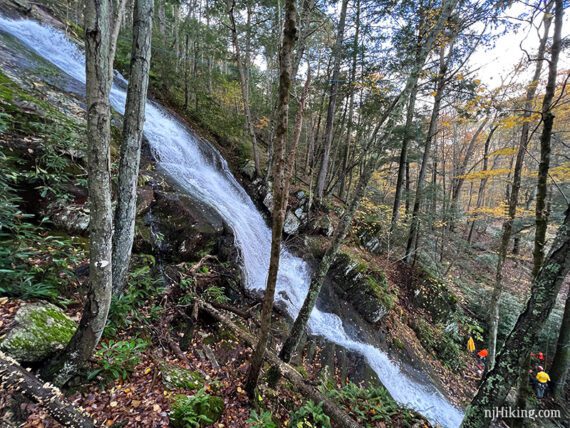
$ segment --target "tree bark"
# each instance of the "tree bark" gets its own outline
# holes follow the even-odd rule
[[[499,309],[503,286],[502,273],[508,250],[508,246],[511,238],[513,223],[516,216],[521,179],[524,160],[529,141],[529,125],[527,120],[531,113],[532,105],[540,76],[549,29],[550,23],[552,19],[548,8],[544,18],[545,31],[543,36],[540,41],[538,53],[538,58],[533,79],[527,90],[525,106],[525,110],[523,116],[524,123],[521,131],[521,136],[513,174],[512,184],[510,190],[508,213],[508,218],[503,222],[501,240],[498,255],[497,265],[494,288],[490,299],[489,322],[489,335],[488,346],[489,354],[487,364],[489,368],[493,367],[496,352],[498,327],[500,318]],[[545,176],[544,182],[546,183],[548,164],[545,172],[539,170],[539,184],[541,180],[540,175],[543,172]],[[534,277],[537,273],[533,269]],[[550,98],[549,106],[553,98]]]
[[[337,33],[335,43],[332,54],[334,61],[330,87],[329,100],[325,129],[324,140],[324,149],[321,160],[321,165],[318,176],[316,190],[316,196],[319,203],[323,200],[329,166],[333,135],[333,129],[339,83],[340,67],[342,56],[342,43],[343,43],[348,0],[342,0],[339,23],[337,29]]]
[[[559,333],[556,351],[551,367],[550,373],[554,383],[554,387],[555,395],[561,398],[563,396],[570,366],[570,288],[569,288],[565,306],[564,313]]]
[[[519,317],[514,327],[497,356],[495,365],[484,377],[481,385],[475,397],[467,409],[461,428],[485,428],[489,426],[492,419],[492,410],[502,406],[512,386],[516,382],[519,369],[534,346],[539,333],[554,307],[559,290],[570,270],[570,205],[566,212],[564,221],[558,230],[556,238],[549,255],[533,282],[530,298],[523,313]],[[557,9],[562,13],[562,0],[557,0]]]
[[[109,52],[110,46],[111,0],[87,0],[85,12],[87,128],[88,166],[88,184],[90,211],[89,251],[90,255],[89,284],[82,317],[78,328],[67,347],[53,359],[47,363],[44,374],[58,385],[64,384],[87,363],[99,341],[105,326],[111,299],[112,285],[111,261],[112,255],[112,221],[110,159],[110,113],[109,94],[111,86],[110,59]]]
[[[137,184],[144,124],[151,55],[153,0],[134,0],[133,40],[130,73],[125,110],[119,168],[117,205],[115,213],[114,223],[112,268],[113,274],[113,294],[120,294],[124,287],[128,271],[134,237],[137,193]]]
[[[78,409],[69,403],[57,388],[51,387],[41,381],[32,374],[23,368],[14,360],[0,351],[0,390],[4,390],[15,393],[20,393],[42,406],[54,419],[66,427],[83,428],[92,428],[96,427],[95,423],[85,413],[82,409]]]
[[[283,33],[283,41],[280,54],[280,79],[279,86],[278,119],[274,145],[275,155],[273,170],[273,193],[274,207],[272,215],[272,234],[271,251],[268,276],[261,313],[261,327],[258,341],[251,362],[246,379],[245,388],[249,396],[253,397],[266,350],[271,324],[271,318],[280,260],[281,245],[284,221],[288,195],[288,182],[287,178],[290,168],[286,165],[287,139],[288,121],[293,49],[297,38],[296,11],[295,0],[287,0],[285,23]],[[291,152],[288,160],[291,167],[293,163],[291,158],[296,154]]]

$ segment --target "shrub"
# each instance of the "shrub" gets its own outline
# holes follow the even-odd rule
[[[176,396],[171,407],[170,418],[171,425],[175,428],[197,428],[213,424],[218,420],[222,413],[224,408],[224,403],[221,398],[209,395],[201,388],[197,393],[191,396],[180,395]]]
[[[291,415],[290,423],[289,427],[299,428],[312,427],[327,428],[331,428],[330,418],[323,412],[322,403],[317,405],[312,401],[307,401],[305,404]]]
[[[266,410],[262,410],[258,413],[256,410],[252,410],[249,418],[246,422],[252,428],[278,428],[278,425],[273,421],[271,412]]]
[[[100,367],[92,371],[88,375],[88,379],[91,380],[101,374],[104,378],[116,380],[120,379],[125,380],[134,370],[136,366],[140,361],[140,355],[149,344],[141,339],[133,339],[131,340],[101,342],[101,348],[96,352],[95,357],[99,360]]]

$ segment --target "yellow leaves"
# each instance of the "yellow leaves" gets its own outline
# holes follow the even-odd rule
[[[144,373],[144,374],[148,374],[153,370],[149,367],[146,367],[148,368],[145,368]]]
[[[473,209],[467,212],[467,215],[474,218],[486,217],[494,219],[508,219],[508,207],[506,203],[503,203],[495,207],[482,207]],[[519,218],[534,217],[534,210],[527,210],[522,208],[518,208],[516,212],[516,217]]]
[[[260,129],[266,129],[269,125],[270,121],[268,117],[265,116],[261,116],[258,120],[256,124],[255,123],[255,128]]]
[[[517,152],[517,148],[513,147],[507,147],[505,148],[499,149],[492,152],[488,154],[488,158],[500,156],[511,156],[516,154]]]
[[[462,176],[458,177],[463,179],[467,181],[474,180],[480,180],[500,176],[508,175],[511,170],[507,168],[498,168],[500,169],[495,169],[483,171],[472,172]]]

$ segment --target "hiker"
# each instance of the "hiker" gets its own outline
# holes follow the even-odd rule
[[[485,365],[487,358],[488,354],[488,350],[486,349],[481,349],[477,354],[477,355],[482,363]]]
[[[475,350],[475,345],[474,341],[472,337],[469,337],[467,344],[467,348],[468,352],[473,353]]]
[[[548,374],[544,370],[543,366],[537,366],[538,373],[536,374],[536,378],[537,384],[536,382],[535,390],[537,398],[541,399],[545,397],[547,391],[551,380]]]

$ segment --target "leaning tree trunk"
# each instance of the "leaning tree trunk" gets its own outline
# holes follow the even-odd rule
[[[40,380],[27,370],[19,365],[17,361],[6,355],[0,351],[0,390],[16,394],[21,394],[37,403],[42,407],[57,421],[66,427],[79,428],[94,428],[96,425],[85,412],[69,403],[60,391],[56,388],[51,387]]]
[[[334,61],[330,87],[329,100],[325,129],[324,140],[324,149],[321,161],[321,165],[318,176],[316,190],[316,197],[318,202],[321,203],[324,196],[327,175],[328,173],[333,136],[333,129],[339,83],[340,69],[342,53],[342,46],[344,35],[348,0],[342,0],[340,16],[335,43],[332,54]]]
[[[112,66],[109,56],[110,43],[111,1],[87,0],[85,12],[87,128],[88,166],[88,184],[90,211],[89,242],[90,263],[89,268],[89,285],[80,324],[71,341],[64,350],[48,363],[44,373],[46,377],[53,378],[56,384],[63,385],[81,368],[87,363],[99,341],[105,326],[111,299],[112,283],[111,261],[112,253],[112,219],[110,161],[110,115],[109,94],[111,85],[110,70]]]
[[[529,141],[529,129],[528,118],[532,111],[532,103],[535,96],[542,67],[551,18],[547,9],[544,20],[545,26],[545,31],[539,45],[538,58],[533,79],[527,90],[525,106],[525,111],[523,114],[523,124],[515,166],[509,200],[508,213],[508,218],[503,222],[501,240],[498,256],[494,288],[490,299],[489,322],[489,337],[488,344],[489,354],[487,367],[492,367],[494,363],[499,321],[500,317],[499,313],[500,301],[503,287],[502,274],[503,267],[505,262],[512,233],[513,224],[516,214],[524,160]],[[548,166],[546,167],[545,178],[547,175]],[[534,277],[538,271],[533,270]],[[540,184],[540,171],[539,172],[539,186]]]
[[[297,38],[296,13],[295,0],[287,0],[285,23],[283,33],[283,41],[280,54],[280,73],[278,111],[278,121],[274,143],[275,157],[273,167],[273,190],[274,206],[272,218],[272,235],[271,252],[268,276],[261,313],[261,327],[258,340],[248,372],[245,388],[249,396],[253,397],[265,355],[271,324],[271,318],[280,260],[281,243],[287,200],[287,183],[288,169],[286,165],[287,136],[290,92],[292,78],[291,74],[293,49]]]
[[[539,333],[554,307],[559,290],[570,270],[570,205],[566,212],[564,221],[558,230],[556,238],[549,255],[534,281],[531,290],[531,296],[524,311],[519,317],[514,327],[497,356],[495,366],[484,376],[483,381],[475,397],[467,409],[464,420],[461,426],[465,428],[487,428],[492,420],[492,410],[502,406],[512,386],[516,381],[520,367],[535,344]],[[563,0],[556,0],[561,4]]]
[[[562,29],[562,0],[556,0],[555,23],[549,68],[547,83],[541,111],[543,123],[543,127],[540,139],[540,159],[538,175],[536,202],[536,220],[535,243],[533,253],[533,274],[536,275],[541,267],[544,258],[548,217],[548,211],[546,202],[548,190],[547,188],[548,174],[550,163],[551,144],[552,130],[554,121],[553,106],[553,101],[556,89],[557,68],[560,53],[562,46],[562,39],[561,35]]]
[[[570,367],[570,288],[569,286],[564,312],[563,318],[560,329],[558,338],[556,352],[551,367],[550,373],[554,383],[554,387],[555,395],[559,397],[563,396],[567,379],[568,372]]]
[[[149,75],[151,51],[153,0],[134,0],[133,39],[130,72],[124,119],[123,136],[120,156],[117,205],[114,220],[113,251],[112,266],[114,295],[122,292],[126,280],[134,237],[137,194],[137,186],[145,113]]]

